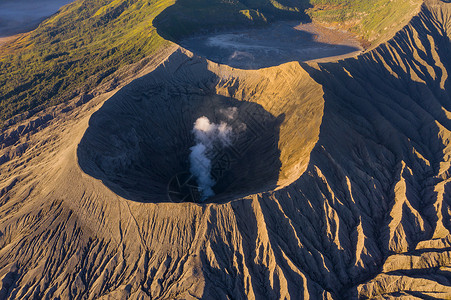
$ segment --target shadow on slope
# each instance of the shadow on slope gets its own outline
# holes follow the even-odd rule
[[[275,254],[283,262],[285,252],[297,268],[305,271],[309,278],[339,299],[370,298],[383,291],[381,286],[395,286],[401,290],[406,287],[396,285],[396,277],[389,282],[378,281],[373,278],[381,272],[386,258],[395,253],[409,254],[416,249],[418,242],[447,237],[451,228],[449,182],[442,191],[441,185],[449,181],[449,161],[451,122],[449,116],[451,83],[447,75],[451,69],[451,47],[448,38],[439,31],[428,11],[423,11],[409,26],[396,35],[394,39],[365,55],[336,63],[303,66],[312,77],[323,86],[325,106],[318,143],[312,152],[308,169],[296,182],[268,197],[260,198],[264,219],[290,220],[283,224],[277,224],[279,234],[270,234],[271,245],[288,245]],[[427,278],[428,269],[426,264],[423,270],[412,271],[408,276]],[[324,268],[312,266],[316,258],[321,256]],[[303,247],[299,250],[288,242],[296,238]],[[366,282],[371,279],[375,281],[373,290]],[[439,263],[449,264],[448,260]]]
[[[90,125],[79,146],[78,151],[79,164],[84,172],[103,181],[105,185],[117,194],[128,199],[145,202],[175,202],[190,201],[199,202],[196,180],[190,177],[190,165],[189,161],[190,147],[194,146],[193,125],[197,118],[205,116],[212,122],[217,123],[224,121],[233,129],[231,146],[215,149],[211,173],[217,183],[213,188],[217,195],[206,202],[220,202],[253,193],[273,189],[277,183],[281,166],[278,144],[279,140],[279,127],[285,118],[283,114],[276,117],[266,111],[261,105],[215,94],[215,86],[219,80],[217,75],[208,70],[206,60],[187,61],[182,64],[177,58],[173,58],[148,75],[134,81],[111,98],[90,118]],[[235,117],[229,118],[227,111],[237,108]]]
[[[362,51],[358,41],[349,34],[321,27],[312,23],[299,25],[299,22],[279,22],[260,28],[236,30],[196,36],[182,40],[180,44],[185,48],[212,61],[243,69],[256,69],[274,66],[293,61],[308,61],[354,54]]]
[[[154,19],[153,24],[157,29],[159,35],[168,40],[177,42],[189,35],[210,32],[221,29],[240,28],[247,28],[250,26],[260,26],[276,20],[295,20],[307,22],[310,21],[310,17],[304,11],[310,7],[309,1],[301,0],[280,0],[277,2],[262,0],[254,0],[250,1],[246,0],[234,1],[206,0],[199,0],[195,1],[187,0],[178,0],[175,4],[167,8]]]
[[[273,6],[272,2],[255,1],[250,4],[246,1],[230,3],[205,2],[201,1],[195,2],[183,0],[179,0],[156,17],[153,23],[160,36],[179,44],[196,54],[215,62],[243,69],[256,69],[274,66],[293,61],[307,61],[347,55],[363,50],[358,41],[343,32],[325,28],[312,24],[305,10],[310,4],[296,1],[286,1],[281,9]],[[296,28],[301,22],[310,24],[302,28]],[[280,22],[285,20],[293,20],[293,22]]]

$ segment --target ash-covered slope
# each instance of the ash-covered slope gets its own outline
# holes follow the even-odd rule
[[[2,249],[0,254],[4,279],[3,294],[13,298],[35,295],[50,297],[98,297],[102,295],[148,295],[154,298],[216,297],[215,290],[241,297],[257,293],[263,296],[263,286],[244,286],[259,270],[246,271],[250,241],[241,230],[242,225],[257,230],[252,202],[260,198],[254,194],[243,200],[241,196],[286,185],[298,178],[307,167],[310,152],[317,141],[323,108],[322,88],[296,63],[259,71],[241,71],[211,63],[178,50],[154,71],[127,86],[102,105],[104,99],[92,100],[83,111],[76,110],[65,119],[61,119],[27,139],[26,152],[18,159],[13,154],[17,146],[5,150],[12,159],[2,166],[2,175],[9,172],[2,186]],[[236,190],[226,186],[226,191],[206,204],[182,203],[168,203],[167,186],[172,176],[183,170],[186,153],[192,145],[190,138],[193,121],[202,114],[210,115],[221,104],[219,108],[238,107],[249,130],[259,130],[255,143],[244,150],[242,159],[234,164],[231,173],[240,176]],[[228,273],[232,275],[228,281],[207,279],[212,276],[222,276]],[[236,256],[229,256],[232,249]],[[296,127],[304,122],[304,128]]]
[[[46,127],[23,135],[16,144],[0,149],[3,163],[0,167],[0,298],[46,297],[77,298],[203,298],[210,299],[249,298],[338,299],[395,297],[409,299],[416,297],[449,298],[451,294],[451,255],[449,179],[450,157],[450,84],[447,71],[451,69],[451,5],[441,1],[427,1],[417,15],[394,38],[362,56],[333,63],[300,65],[295,62],[267,69],[244,71],[211,63],[181,50],[176,51],[152,72],[127,86],[106,101],[110,94],[102,95],[68,113],[62,114]],[[133,189],[127,179],[145,175],[154,178],[155,174],[172,176],[153,168],[167,165],[157,146],[190,146],[190,141],[156,140],[152,132],[188,132],[198,113],[207,113],[215,102],[240,107],[241,103],[257,107],[262,115],[282,121],[268,137],[277,142],[277,158],[256,160],[263,169],[278,166],[278,179],[263,183],[250,180],[237,194],[229,192],[205,204],[164,202],[160,188],[151,193],[129,193],[146,188]],[[181,115],[184,101],[195,103],[198,108]],[[148,158],[148,170],[140,170],[134,166]],[[5,134],[28,132],[26,125]],[[155,129],[145,123],[156,121]],[[164,102],[177,108],[166,109]]]
[[[323,108],[322,90],[297,63],[291,63],[280,67],[257,71],[234,70],[230,67],[217,65],[200,58],[191,58],[192,54],[177,51],[163,64],[150,74],[136,80],[121,90],[104,104],[102,108],[91,117],[89,127],[78,148],[78,158],[81,168],[90,175],[100,179],[110,188],[120,195],[131,200],[147,202],[168,202],[168,183],[179,173],[189,173],[188,158],[191,146],[195,145],[192,130],[195,120],[203,116],[216,123],[223,122],[236,129],[230,147],[219,150],[212,166],[217,178],[216,192],[218,196],[212,202],[226,202],[257,192],[274,190],[277,186],[287,185],[299,177],[307,166],[310,152],[317,141]],[[223,113],[232,110],[236,112],[236,117],[228,117]]]

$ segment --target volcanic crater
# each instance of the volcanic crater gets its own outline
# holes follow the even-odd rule
[[[183,49],[173,54],[167,62],[149,74],[135,81],[118,92],[92,116],[89,127],[78,148],[78,157],[81,168],[88,174],[103,181],[105,185],[117,194],[131,200],[143,202],[201,202],[195,178],[190,175],[189,149],[194,145],[193,124],[200,117],[207,117],[211,122],[227,124],[232,130],[230,144],[224,147],[216,147],[212,154],[211,174],[216,183],[213,188],[216,195],[204,202],[225,202],[256,193],[272,190],[292,179],[294,173],[299,174],[299,164],[304,164],[305,156],[302,151],[313,146],[313,142],[304,144],[300,139],[314,140],[319,130],[315,128],[303,137],[298,130],[289,130],[286,126],[294,125],[295,119],[305,117],[321,118],[321,105],[315,104],[313,111],[305,112],[306,104],[294,109],[289,99],[294,97],[288,89],[278,96],[272,85],[284,78],[268,72],[263,76],[259,72],[249,71],[232,76],[229,67],[216,64],[195,56]],[[277,104],[269,108],[265,99],[280,99]],[[236,113],[232,118],[224,112],[233,109]],[[267,81],[265,85],[258,84],[262,79]]]

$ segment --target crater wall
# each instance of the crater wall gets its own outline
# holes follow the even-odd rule
[[[322,113],[322,89],[312,81],[302,77],[306,74],[296,62],[275,70],[267,69],[262,72],[234,71],[230,68],[212,63],[181,50],[176,52],[162,65],[150,74],[131,83],[106,102],[101,109],[92,116],[89,127],[79,146],[78,154],[80,165],[85,172],[101,180],[116,193],[126,198],[145,202],[180,201],[193,192],[187,199],[195,202],[196,194],[194,182],[189,179],[189,159],[190,149],[195,143],[192,128],[197,118],[204,116],[214,123],[226,122],[232,129],[230,145],[215,151],[212,161],[212,175],[216,182],[214,189],[217,196],[214,201],[226,201],[258,192],[273,190],[299,177],[308,161],[310,152],[317,139]],[[189,182],[188,186],[180,197],[175,195]],[[231,118],[226,112],[232,109],[236,110],[236,115]],[[303,92],[295,90],[297,86],[302,86]],[[298,128],[299,123],[306,124],[304,128]],[[291,88],[279,88],[286,85]]]

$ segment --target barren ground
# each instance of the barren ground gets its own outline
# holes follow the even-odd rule
[[[357,57],[329,63],[290,63],[258,70],[241,70],[211,62],[174,45],[124,70],[124,81],[112,81],[99,86],[89,94],[29,116],[15,116],[0,136],[0,299],[402,299],[451,299],[451,80],[451,4],[436,0],[427,0],[417,15],[390,40]],[[192,145],[190,134],[193,121],[203,114],[216,123],[216,109],[238,107],[249,134],[257,137],[251,146],[238,148],[242,154],[229,169],[240,180],[235,194],[228,191],[234,182],[227,180],[218,198],[205,203],[172,203],[167,200],[172,176],[185,169],[183,151]],[[265,173],[265,181],[255,175],[269,169],[278,173]],[[274,119],[279,121],[271,128],[261,125]]]
[[[197,36],[186,39],[181,42],[182,46],[199,55],[204,56],[213,61],[244,69],[255,69],[273,66],[292,61],[329,61],[357,55],[361,52],[362,48],[356,38],[347,32],[329,29],[313,23],[301,24],[294,22],[279,22],[264,28],[223,31],[223,32]]]

